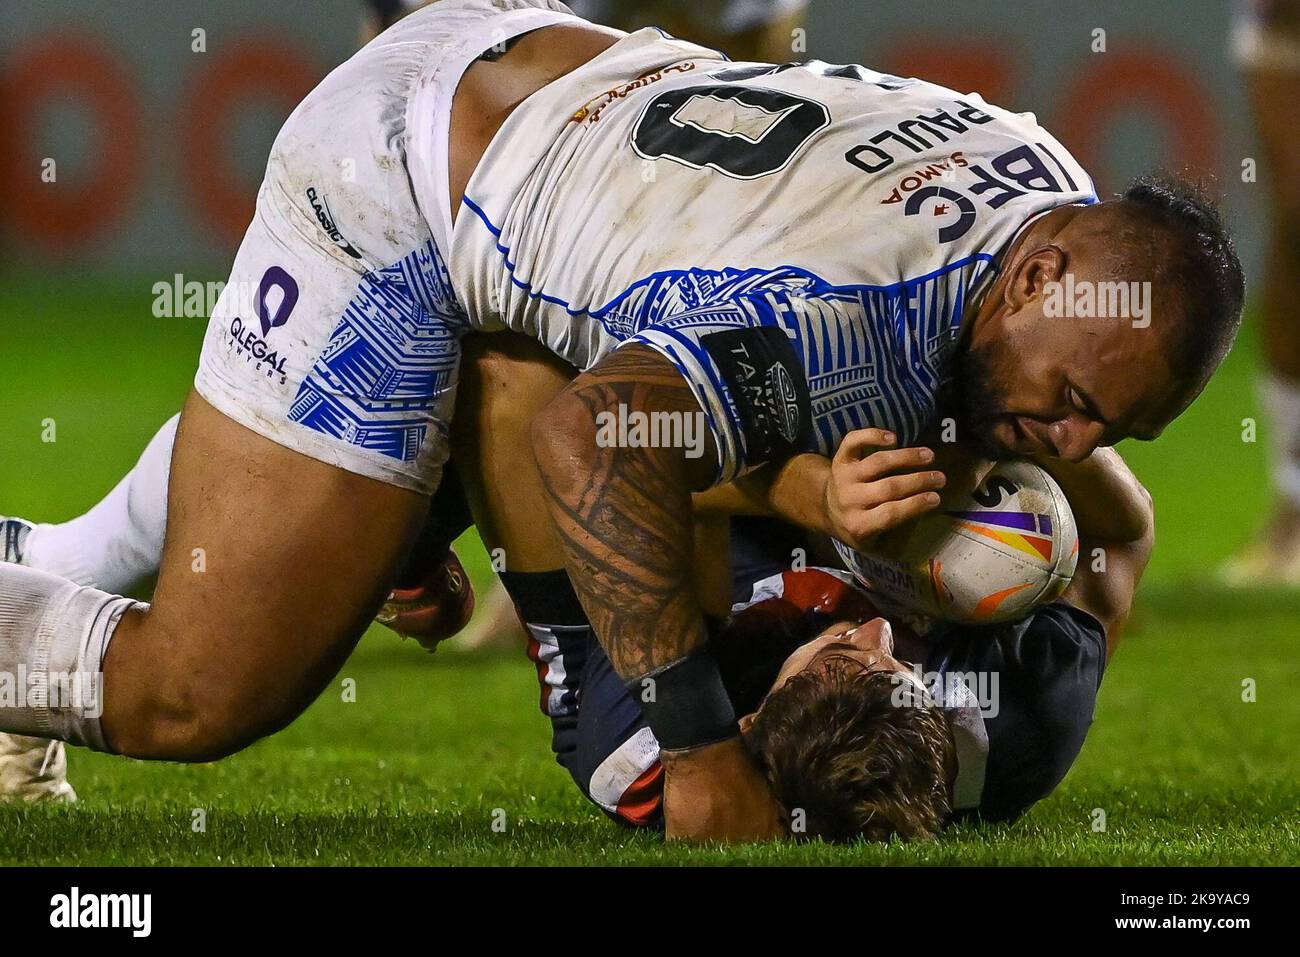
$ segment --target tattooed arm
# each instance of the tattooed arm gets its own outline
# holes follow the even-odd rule
[[[717,459],[711,441],[700,456],[690,459],[685,448],[601,447],[598,415],[619,410],[701,416],[700,406],[680,373],[662,356],[643,346],[623,347],[577,379],[533,421],[532,439],[548,503],[565,556],[568,572],[589,619],[617,672],[628,682],[677,661],[705,644],[708,635],[692,576],[693,519],[691,493],[710,484]],[[678,752],[665,751],[665,817],[668,836],[696,839],[754,839],[780,834],[776,805],[765,780],[739,737]]]
[[[697,415],[701,412],[681,375],[662,357],[645,347],[624,348],[574,382],[533,421],[533,440],[546,495],[579,597],[616,670],[628,681],[680,658],[707,639],[707,633],[691,587],[692,520],[691,491],[706,486],[713,466],[712,445],[700,459],[688,460],[681,448],[602,448],[597,440],[598,414],[624,409]]]

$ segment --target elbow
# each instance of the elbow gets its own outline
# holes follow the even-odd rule
[[[1124,532],[1115,536],[1117,540],[1132,544],[1136,549],[1146,548],[1148,552],[1154,541],[1155,527],[1155,503],[1151,493],[1117,453],[1111,450],[1116,470],[1116,476],[1122,484],[1117,487],[1121,490],[1118,500],[1121,504],[1119,512],[1123,517],[1117,530]]]
[[[1142,554],[1143,566],[1150,557],[1155,541],[1155,506],[1153,496],[1143,484],[1135,479],[1137,502],[1134,509],[1135,519],[1135,533],[1133,541],[1136,550]]]
[[[530,430],[530,439],[533,456],[546,486],[553,489],[558,485],[566,485],[584,475],[590,475],[596,463],[597,441],[596,412],[577,395],[565,390],[533,418]]]

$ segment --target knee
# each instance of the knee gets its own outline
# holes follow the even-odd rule
[[[621,824],[637,827],[656,827],[662,825],[663,773],[658,757],[658,746],[648,728],[641,728],[623,741],[587,741],[581,746],[571,771],[578,786],[588,798]]]
[[[114,668],[107,662],[104,676],[105,698],[101,723],[109,745],[117,752],[133,758],[195,762],[215,760],[237,752],[262,736],[260,711],[236,683],[199,670],[179,656],[158,655],[148,672],[132,667]]]
[[[199,762],[218,760],[242,750],[262,736],[240,709],[192,687],[173,687],[164,691],[159,689],[135,702],[126,712],[115,712],[105,730],[110,744],[121,754],[139,759]]]
[[[104,711],[100,721],[108,744],[116,752],[133,758],[190,762],[212,761],[231,755],[289,723],[315,697],[281,673],[264,673],[251,668],[205,666],[203,657],[222,644],[222,636],[191,627],[170,626],[152,615],[125,622],[128,633],[121,645],[117,635],[104,664]]]

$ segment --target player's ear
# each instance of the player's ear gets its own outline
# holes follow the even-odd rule
[[[747,735],[752,731],[756,716],[756,712],[751,712],[738,719],[738,726],[742,735]]]
[[[1005,298],[1008,304],[1017,309],[1034,297],[1044,297],[1047,283],[1060,281],[1066,266],[1066,253],[1056,244],[1046,244],[1027,254],[1016,263],[1005,292]]]

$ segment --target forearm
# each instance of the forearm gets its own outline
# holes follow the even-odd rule
[[[733,514],[769,515],[780,518],[813,532],[830,536],[833,532],[827,508],[826,489],[831,476],[831,460],[815,453],[801,453],[783,462],[770,464],[737,480],[725,488],[727,497],[723,500]]]
[[[1034,461],[1050,473],[1059,485],[1070,503],[1081,539],[1102,545],[1138,542],[1150,536],[1154,525],[1154,512],[1151,496],[1116,451],[1109,448],[1100,448],[1081,463],[1071,463],[1057,458],[1039,457]]]
[[[550,511],[565,557],[565,565],[590,622],[616,671],[629,682],[687,655],[705,642],[707,634],[700,603],[690,580],[692,538],[690,496],[665,477],[613,455],[611,460],[593,464],[587,481],[574,481],[577,472],[587,472],[586,464],[576,462],[572,473],[543,472]]]

